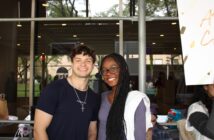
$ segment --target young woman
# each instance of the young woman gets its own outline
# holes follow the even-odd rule
[[[104,81],[111,90],[102,93],[102,97],[101,106],[99,112],[99,127],[98,140],[146,140],[146,132],[148,128],[152,127],[151,118],[150,106],[150,102],[148,98],[145,94],[138,91],[130,91],[129,82],[130,82],[129,77],[129,73],[127,64],[122,56],[113,52],[112,54],[105,56],[102,61],[100,68],[100,72]]]
[[[188,131],[192,131],[194,133],[196,140],[209,140],[214,139],[214,106],[213,102],[214,96],[214,84],[209,84],[211,85],[198,86],[197,93],[195,93],[194,100],[193,104],[190,105],[188,109],[188,113],[187,118],[186,128]]]

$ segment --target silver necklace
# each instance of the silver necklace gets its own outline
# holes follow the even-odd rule
[[[81,101],[80,98],[77,93],[76,89],[73,87],[75,94],[77,98],[77,102],[81,105],[81,109],[83,113],[85,109],[84,105],[87,104],[87,98],[88,88],[87,90],[85,94],[86,94],[85,97],[84,101]]]

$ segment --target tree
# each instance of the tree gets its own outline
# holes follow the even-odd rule
[[[170,17],[177,16],[177,11],[176,0],[146,0],[145,2],[146,12],[146,16],[166,16]],[[78,12],[75,8],[75,0],[55,0],[53,1],[48,1],[49,6],[47,8],[48,14],[49,12],[48,16],[53,17],[76,17],[78,16]],[[117,5],[114,5],[108,10],[104,12],[96,13],[95,17],[116,17],[120,15],[118,15],[119,9],[119,4],[115,4]],[[123,5],[124,9],[123,12],[123,16],[128,16],[130,15],[129,10],[130,4],[132,0],[126,0]],[[135,0],[135,15],[137,15],[138,9],[138,4],[137,6],[138,0]]]
[[[160,6],[161,1],[159,0],[146,0],[146,4],[145,2],[146,6],[145,4],[146,11],[144,12],[146,12],[146,16],[157,16],[157,12],[158,14],[162,9]]]
[[[166,16],[170,17],[177,16],[177,9],[176,0],[146,0],[146,15],[149,16]]]
[[[50,62],[54,62],[54,63],[58,64],[60,63],[62,58],[61,57],[57,55],[56,56],[50,55],[52,56],[45,56],[45,60],[35,59],[35,66],[36,64],[35,71],[35,76],[37,79],[37,80],[41,82],[41,81],[45,79],[47,81],[45,82],[49,82],[48,79],[49,81],[48,77],[49,79],[48,75],[49,75],[48,69],[48,65]],[[44,75],[46,77],[43,77],[44,79],[42,79],[42,70],[43,65],[44,66]],[[44,61],[44,65],[43,64],[43,60]],[[39,58],[41,57],[39,56],[38,56]]]
[[[27,80],[24,79],[28,78],[25,76],[27,75],[26,72],[28,68],[27,62],[27,58],[24,56],[20,56],[19,58],[18,56],[18,61],[17,74],[19,78],[19,82],[22,83]]]
[[[75,6],[75,0],[71,1],[72,0],[57,0],[53,1],[48,1],[49,6],[47,7],[47,11],[49,11],[49,15],[47,16],[54,17],[77,17],[78,13],[77,9],[76,11],[74,4]]]
[[[96,12],[95,17],[118,17],[119,15],[119,4],[117,4],[113,5],[109,10],[99,13],[97,13]],[[123,12],[123,16],[129,16],[129,4],[123,4],[124,9]]]
[[[176,1],[174,0],[146,0],[145,2],[146,12],[146,16],[166,16],[170,17],[177,16],[177,12]],[[115,4],[108,10],[104,12],[98,13],[96,13],[95,17],[118,17],[119,15],[119,4]],[[123,4],[124,9],[123,10],[123,16],[128,16],[130,15],[129,11],[130,3],[131,0],[130,0],[126,3],[128,4]],[[135,7],[135,15],[137,15],[138,9],[138,4],[137,6],[138,0],[136,0]]]

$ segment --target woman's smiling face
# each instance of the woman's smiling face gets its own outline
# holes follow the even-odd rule
[[[113,88],[117,86],[119,79],[119,74],[120,70],[119,66],[115,61],[114,59],[110,58],[106,58],[103,63],[102,65],[102,69],[101,72],[104,82],[109,86]]]

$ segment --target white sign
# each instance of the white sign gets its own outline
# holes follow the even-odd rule
[[[179,17],[180,31],[182,46],[183,57],[184,63],[184,68],[186,85],[199,85],[210,84],[214,83],[214,0],[177,0],[178,11]]]

